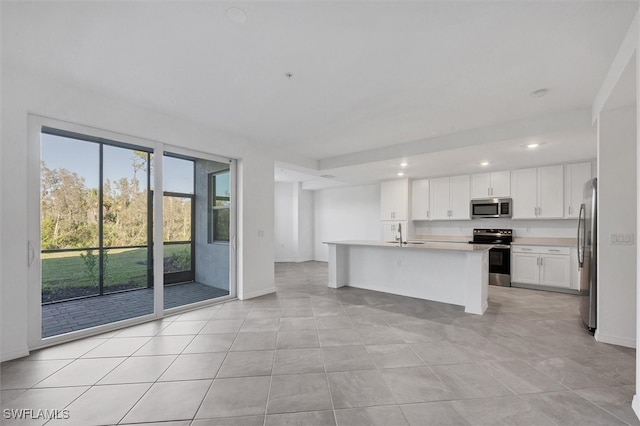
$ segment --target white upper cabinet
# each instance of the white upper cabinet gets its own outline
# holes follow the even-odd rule
[[[468,174],[463,176],[450,177],[450,210],[451,212],[450,219],[470,219],[470,179]]]
[[[505,171],[501,172],[475,174],[471,176],[471,198],[477,199],[478,198],[501,197],[509,197],[511,193],[511,180],[510,171]]]
[[[481,174],[477,174],[471,175],[471,197],[475,199],[476,198],[486,198],[491,197],[491,173],[483,173]]]
[[[528,169],[514,170],[511,174],[511,191],[513,199],[513,218],[562,218],[564,210],[564,169],[562,165]]]
[[[393,220],[404,221],[408,220],[409,194],[409,183],[408,179],[401,179],[397,180],[387,181],[381,183],[381,220]]]
[[[583,201],[583,192],[584,184],[592,178],[592,170],[590,162],[570,164],[565,166],[565,195],[564,216],[568,218],[577,218],[580,210],[580,206]]]
[[[430,197],[431,219],[437,220],[442,219],[449,219],[449,198],[450,194],[449,183],[450,178],[446,177],[444,178],[430,179]]]
[[[491,173],[491,197],[511,197],[511,171],[503,171],[501,172],[495,172]]]
[[[538,214],[538,218],[562,218],[564,209],[564,187],[563,183],[564,175],[564,169],[562,165],[557,166],[551,166],[538,168],[538,203],[539,207]]]
[[[430,210],[429,195],[430,191],[429,184],[429,179],[422,179],[412,181],[412,193],[411,202],[412,206],[411,211],[412,212],[411,216],[412,220],[430,220]]]
[[[430,180],[430,217],[433,220],[470,219],[469,203],[470,199],[470,179],[468,175],[460,176],[439,178]]]
[[[523,169],[512,171],[511,175],[512,181],[513,211],[512,218],[537,218],[537,169],[532,169]]]

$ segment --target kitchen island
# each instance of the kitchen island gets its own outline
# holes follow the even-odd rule
[[[356,240],[325,242],[329,248],[329,270],[328,287],[335,288],[348,286],[464,306],[467,313],[482,315],[487,308],[488,286],[488,255],[491,245],[475,245],[462,242],[428,242],[413,244],[404,244]]]

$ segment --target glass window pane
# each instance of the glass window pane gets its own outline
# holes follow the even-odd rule
[[[194,161],[182,159],[165,155],[163,158],[163,183],[165,192],[170,192],[186,194],[194,194]]]
[[[41,169],[41,241],[43,250],[52,249],[98,247],[98,217],[99,145],[64,137],[42,134]]]
[[[218,209],[214,210],[215,223],[214,240],[217,241],[229,241],[229,214],[230,210],[227,208],[223,209]]]
[[[147,246],[149,227],[148,229],[149,198],[147,176],[148,164],[147,153],[126,148],[104,145],[103,150],[103,223],[103,261],[104,293],[109,293],[147,287],[150,262]]]
[[[216,175],[215,180],[215,191],[216,201],[215,206],[220,207],[230,207],[230,195],[229,176],[229,172],[224,172]]]
[[[191,243],[187,243],[183,244],[165,244],[164,249],[164,274],[182,272],[191,270],[192,257],[191,248],[192,248]]]
[[[104,146],[103,159],[103,177],[104,181],[103,192],[103,209],[104,247],[141,246],[147,245],[148,235],[148,209],[147,172],[148,166],[146,153],[125,148],[110,146]]]
[[[187,241],[191,241],[192,224],[191,217],[192,213],[191,198],[170,196],[163,197],[164,202],[163,213],[163,240],[166,242]]]

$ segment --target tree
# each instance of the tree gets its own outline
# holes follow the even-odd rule
[[[84,179],[76,174],[63,168],[51,170],[42,161],[41,188],[43,249],[68,248],[86,247],[88,245],[97,245],[97,227],[89,224],[89,213],[97,207],[90,204],[93,200],[84,183]]]

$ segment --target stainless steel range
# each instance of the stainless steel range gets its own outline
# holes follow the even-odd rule
[[[473,229],[473,240],[468,243],[474,244],[487,244],[494,245],[489,252],[489,285],[511,286],[510,275],[510,248],[513,238],[513,231],[510,229]]]

